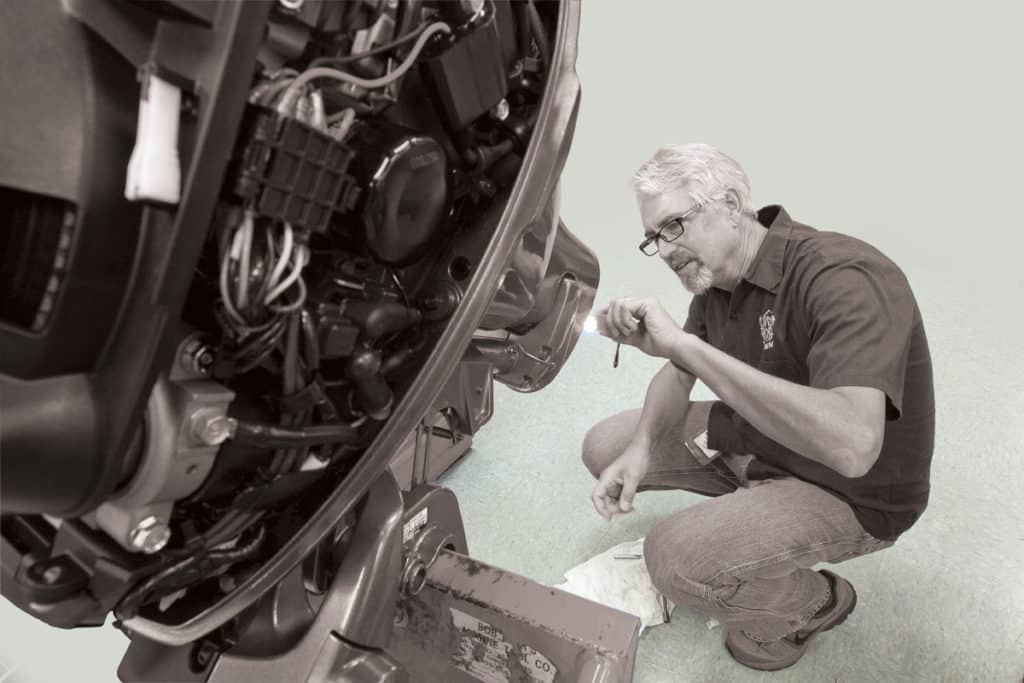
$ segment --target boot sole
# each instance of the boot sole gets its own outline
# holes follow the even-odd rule
[[[738,656],[730,646],[727,638],[725,642],[725,647],[734,660],[750,668],[763,671],[776,671],[785,669],[790,667],[800,660],[811,642],[819,635],[845,622],[855,609],[857,605],[857,594],[854,589],[853,596],[849,609],[838,615],[836,619],[823,628],[810,635],[800,643],[801,649],[797,657],[790,661],[780,663],[776,661],[749,661],[742,655]]]

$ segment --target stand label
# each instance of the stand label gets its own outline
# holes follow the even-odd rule
[[[428,520],[428,508],[425,507],[418,512],[403,525],[403,545],[415,537],[416,533],[426,525]]]
[[[454,666],[484,683],[511,683],[513,666],[517,671],[516,681],[527,680],[531,683],[553,683],[558,671],[553,662],[540,652],[527,645],[517,647],[505,639],[501,630],[486,622],[454,608],[449,608],[459,636],[458,650],[452,656]]]

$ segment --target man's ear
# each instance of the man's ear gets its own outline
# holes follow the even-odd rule
[[[726,208],[730,217],[737,226],[741,215],[741,203],[738,193],[731,188],[724,191],[722,203]]]

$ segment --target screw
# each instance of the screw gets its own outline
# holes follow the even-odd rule
[[[146,554],[153,554],[159,552],[169,541],[171,534],[170,528],[160,519],[151,515],[139,521],[131,531],[129,537],[130,545]]]
[[[181,364],[183,368],[190,372],[203,375],[208,374],[214,360],[213,352],[198,337],[193,337],[183,346],[181,354]]]
[[[230,437],[232,429],[232,420],[213,408],[203,408],[193,412],[190,419],[192,435],[197,442],[209,446],[219,445]]]
[[[43,581],[48,584],[54,584],[60,579],[63,573],[62,567],[55,565],[45,569],[42,575]]]
[[[504,98],[491,108],[490,115],[495,119],[499,121],[504,121],[509,116],[510,110],[510,106],[507,100]]]

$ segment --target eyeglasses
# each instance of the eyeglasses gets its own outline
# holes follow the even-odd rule
[[[685,231],[685,220],[693,215],[707,204],[698,204],[683,214],[673,218],[668,221],[653,235],[648,237],[639,244],[639,248],[641,252],[648,256],[655,256],[658,252],[658,241],[671,242],[677,240]]]

